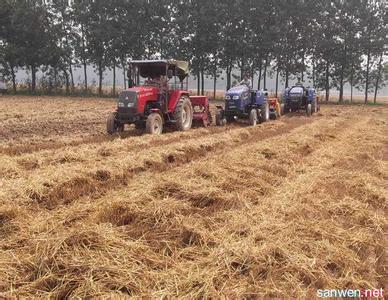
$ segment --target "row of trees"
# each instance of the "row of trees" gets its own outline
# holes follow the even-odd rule
[[[88,90],[87,65],[93,65],[99,79],[99,93],[102,93],[104,70],[113,69],[113,91],[115,91],[116,71],[119,67],[125,71],[128,59],[144,59],[156,57],[171,57],[190,61],[193,74],[197,77],[198,93],[204,93],[204,77],[211,76],[214,80],[214,89],[220,76],[225,76],[228,89],[232,83],[234,70],[238,69],[242,76],[246,71],[258,77],[258,88],[267,88],[267,76],[276,77],[276,94],[280,88],[280,81],[287,87],[292,79],[310,80],[316,88],[325,90],[327,100],[331,89],[336,88],[339,92],[339,101],[344,100],[344,84],[365,91],[365,102],[370,92],[377,93],[384,83],[384,44],[387,39],[386,12],[385,1],[355,0],[212,0],[61,0],[3,0],[0,6],[0,66],[2,73],[11,79],[16,93],[16,71],[22,68],[28,70],[31,75],[31,92],[36,90],[36,75],[39,69],[52,79],[54,84],[63,79],[68,93],[74,92],[75,82],[73,74],[75,68],[83,68],[83,89]]]

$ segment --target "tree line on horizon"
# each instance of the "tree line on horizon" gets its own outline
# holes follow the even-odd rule
[[[215,91],[218,78],[226,76],[227,90],[231,87],[235,75],[233,71],[238,69],[240,78],[246,73],[257,77],[257,88],[266,88],[268,75],[276,79],[276,94],[282,89],[281,82],[287,87],[292,79],[309,80],[318,89],[325,91],[325,99],[329,99],[331,89],[339,90],[339,102],[344,101],[344,84],[350,84],[352,97],[354,88],[365,92],[365,102],[368,102],[368,93],[374,93],[375,101],[379,89],[383,87],[386,81],[387,68],[384,50],[387,43],[387,12],[384,0],[271,0],[106,0],[3,0],[0,6],[0,72],[12,82],[13,92],[17,93],[16,74],[19,69],[28,70],[30,92],[34,93],[38,84],[51,86],[64,85],[67,94],[75,93],[74,69],[83,68],[83,89],[87,92],[90,85],[86,67],[92,64],[98,76],[98,91],[101,95],[104,71],[113,70],[113,94],[116,89],[116,76],[124,76],[129,59],[173,58],[190,61],[191,73],[197,78],[197,93],[203,95],[205,77],[212,77]],[[39,83],[36,75],[39,70],[45,74]],[[119,67],[124,74],[116,74]]]

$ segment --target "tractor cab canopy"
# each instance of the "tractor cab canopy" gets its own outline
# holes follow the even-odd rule
[[[161,76],[165,76],[170,74],[170,76],[176,76],[182,81],[188,76],[189,72],[189,66],[188,62],[175,60],[135,60],[130,62],[131,69],[137,68],[138,71],[141,77],[146,78],[156,78]]]

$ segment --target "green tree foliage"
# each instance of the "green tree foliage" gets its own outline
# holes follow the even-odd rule
[[[213,87],[216,91],[217,79],[225,76],[228,89],[232,84],[232,80],[249,73],[256,79],[258,88],[266,88],[268,75],[276,74],[276,93],[280,89],[279,82],[283,81],[285,86],[289,86],[291,80],[299,79],[303,81],[309,79],[315,87],[325,90],[328,101],[331,88],[339,91],[339,100],[343,101],[345,85],[364,91],[366,102],[371,91],[376,94],[386,81],[384,64],[386,60],[383,50],[387,40],[387,14],[384,1],[352,0],[279,0],[275,1],[259,0],[225,0],[221,1],[191,0],[76,0],[72,1],[62,0],[41,1],[35,0],[3,0],[0,9],[0,71],[12,81],[16,93],[16,73],[18,69],[28,70],[31,77],[31,91],[35,90],[37,70],[54,77],[54,82],[63,80],[68,94],[74,90],[74,68],[82,68],[84,73],[84,91],[88,91],[87,66],[93,65],[98,75],[99,92],[102,93],[104,74],[108,69],[113,71],[113,93],[115,93],[117,80],[116,71],[119,66],[123,71],[124,86],[128,59],[173,58],[188,60],[198,83],[197,92],[204,93],[205,76],[211,76],[214,80]],[[234,72],[237,68],[240,72],[238,77]]]

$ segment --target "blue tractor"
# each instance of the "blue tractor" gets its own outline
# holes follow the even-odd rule
[[[237,119],[248,119],[250,125],[255,126],[258,122],[261,123],[269,120],[270,115],[269,106],[267,102],[267,93],[261,90],[255,91],[251,90],[247,85],[238,85],[227,91],[225,97],[225,107],[217,106],[218,110],[216,117],[216,125],[221,126],[227,123],[233,122]]]
[[[299,83],[296,84],[296,85],[290,88],[285,89],[283,95],[282,110],[282,114],[285,114],[289,112],[300,111],[301,109],[306,110],[307,116],[311,116],[313,113],[317,113],[320,109],[320,105],[318,99],[317,94],[315,89],[306,87]]]

